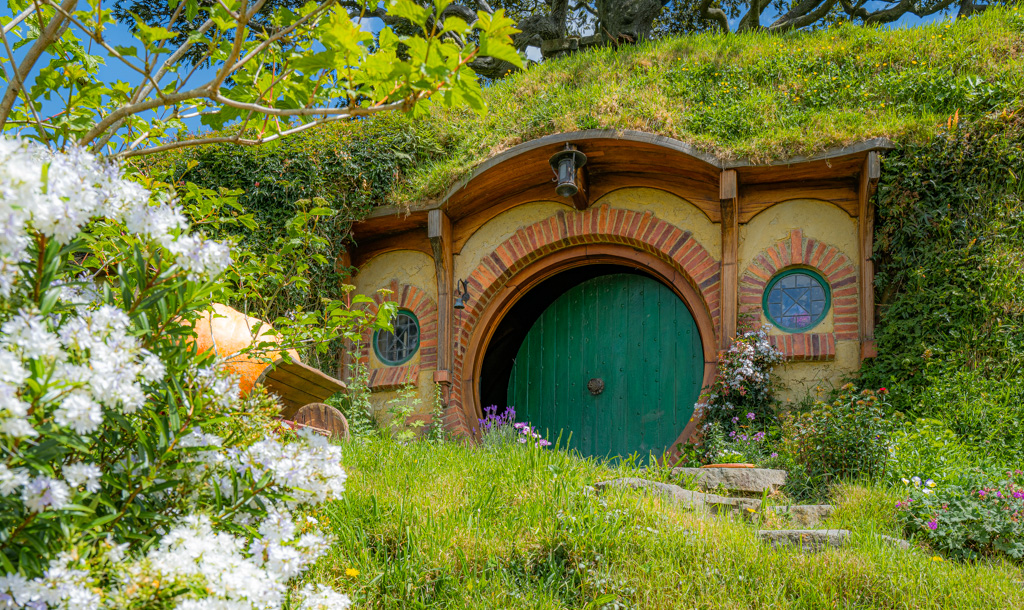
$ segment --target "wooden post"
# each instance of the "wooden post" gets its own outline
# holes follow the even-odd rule
[[[434,380],[440,383],[450,383],[450,373],[453,362],[453,347],[452,340],[454,331],[453,322],[453,264],[452,229],[450,220],[442,210],[436,209],[428,212],[428,235],[433,251],[437,288],[438,321],[437,338],[437,369]]]
[[[861,353],[861,359],[877,356],[877,352],[874,338],[875,312],[873,252],[874,209],[873,195],[880,176],[880,162],[878,153],[871,151],[865,159],[859,182],[859,214],[858,219],[860,267],[860,314],[859,318]]]
[[[580,211],[586,210],[590,206],[589,195],[589,176],[586,165],[577,169],[576,176],[576,184],[578,188],[578,192],[572,197],[574,208]]]
[[[738,183],[736,170],[725,170],[721,173],[720,182],[721,225],[721,265],[720,348],[725,350],[736,336],[738,315]]]

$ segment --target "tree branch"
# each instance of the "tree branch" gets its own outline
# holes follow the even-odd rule
[[[730,33],[728,18],[725,12],[719,8],[711,8],[711,4],[712,0],[703,0],[698,8],[700,15],[705,19],[711,21],[716,22],[721,29],[723,33]]]
[[[62,13],[55,13],[27,53],[20,65],[16,68],[15,73],[16,78],[10,82],[0,103],[0,130],[4,127],[18,95],[36,62],[46,49],[60,36],[62,27],[66,19]],[[60,6],[68,13],[77,5],[79,0],[64,0]]]

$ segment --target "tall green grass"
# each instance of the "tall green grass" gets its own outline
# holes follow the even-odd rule
[[[668,38],[630,47],[599,49],[540,64],[494,84],[486,91],[487,115],[428,107],[416,127],[445,142],[446,152],[414,167],[398,199],[408,202],[438,195],[478,163],[517,144],[552,133],[598,128],[636,130],[670,136],[722,157],[748,157],[758,162],[811,153],[873,137],[918,140],[934,135],[951,115],[975,116],[1019,105],[1024,87],[1024,13],[1017,7],[990,10],[968,19],[903,29],[868,28],[849,25],[819,31],[772,35],[765,33],[692,35]]]
[[[344,446],[350,477],[345,497],[317,517],[337,537],[333,550],[311,571],[309,578],[350,592],[360,608],[1014,608],[1024,606],[1021,569],[1001,561],[967,565],[933,560],[929,552],[896,550],[879,542],[878,533],[897,534],[890,492],[846,485],[837,492],[838,511],[829,525],[853,530],[851,546],[816,554],[774,549],[755,540],[755,527],[739,517],[702,516],[664,504],[662,500],[627,490],[596,494],[590,486],[601,480],[629,473],[558,451],[525,449],[519,446],[485,449],[454,444],[408,443],[374,440]]]

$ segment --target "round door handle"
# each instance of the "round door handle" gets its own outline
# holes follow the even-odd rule
[[[587,384],[587,388],[592,395],[596,396],[600,394],[604,391],[605,386],[603,380],[599,378],[591,378]]]

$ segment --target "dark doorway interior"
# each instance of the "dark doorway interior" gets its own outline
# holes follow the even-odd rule
[[[508,386],[515,356],[518,352],[526,335],[546,308],[568,290],[590,279],[611,274],[633,274],[654,277],[645,271],[631,267],[608,264],[596,264],[573,268],[557,274],[536,286],[517,302],[499,324],[487,348],[481,371],[480,391],[481,405],[485,407],[494,405],[499,407],[499,415],[507,406]]]

